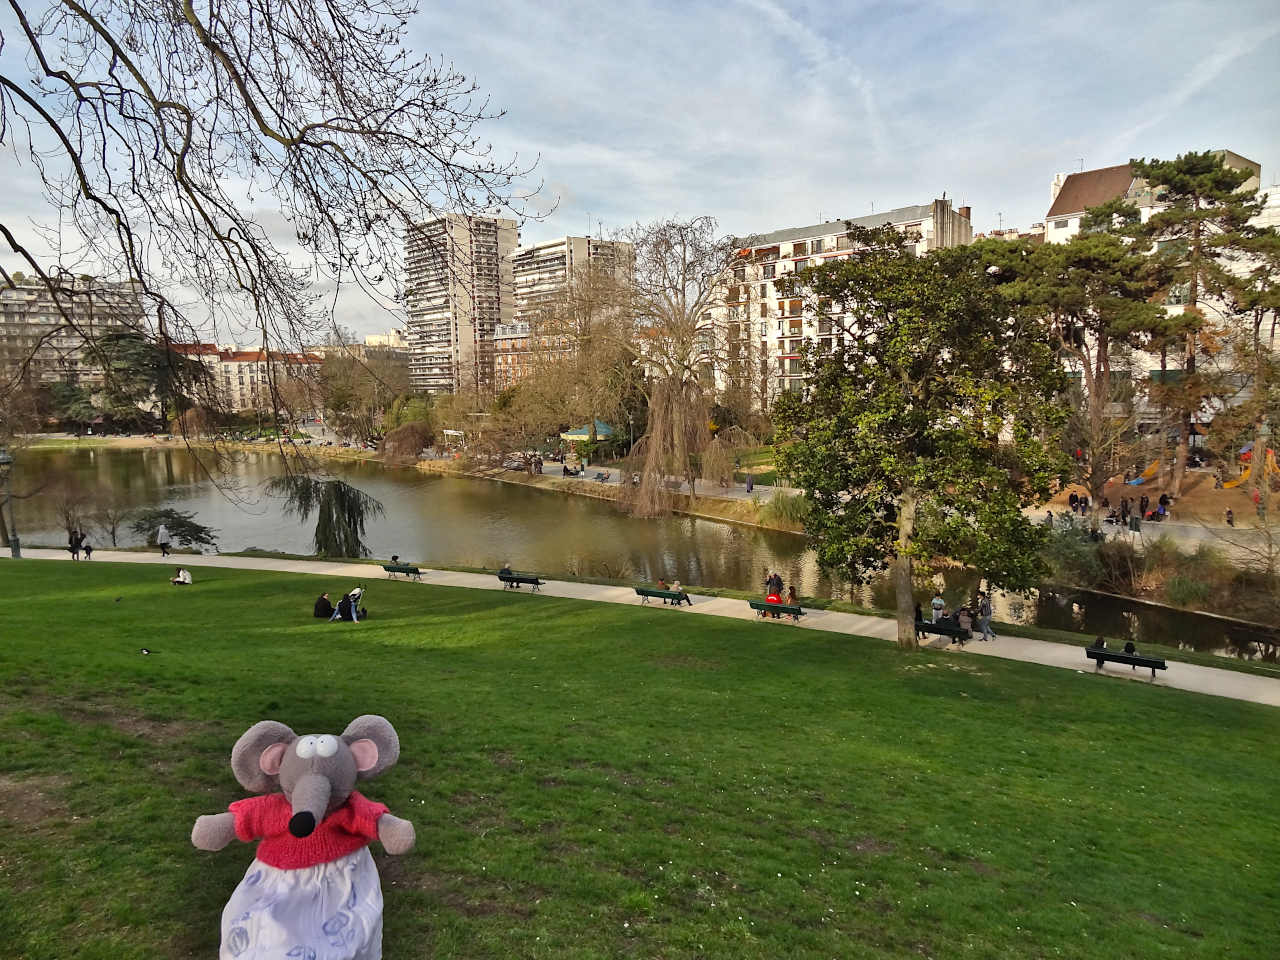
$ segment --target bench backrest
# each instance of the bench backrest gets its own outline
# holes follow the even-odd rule
[[[776,611],[782,613],[794,614],[798,615],[803,613],[802,608],[798,605],[791,605],[771,603],[765,601],[751,600],[748,602],[753,609],[764,611]]]
[[[395,573],[420,573],[420,569],[415,566],[399,565],[383,565],[383,571]]]
[[[1168,669],[1165,662],[1162,658],[1145,657],[1137,654],[1128,654],[1121,651],[1114,651],[1106,648],[1088,647],[1085,652],[1089,658],[1097,660],[1106,660],[1129,664]]]

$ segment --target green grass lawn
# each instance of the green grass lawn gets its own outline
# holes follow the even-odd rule
[[[234,739],[258,718],[280,718],[300,732],[338,732],[358,713],[383,712],[402,736],[402,762],[364,791],[417,825],[418,849],[399,859],[374,848],[385,891],[387,957],[896,957],[1265,958],[1280,955],[1279,710],[1081,673],[928,651],[904,656],[885,642],[657,610],[370,579],[368,623],[326,625],[309,617],[315,595],[351,586],[330,578],[197,568],[194,588],[169,588],[165,566],[0,561],[6,603],[0,647],[0,954],[28,959],[215,956],[220,910],[253,856],[241,843],[210,855],[189,846],[191,821],[243,796],[226,762]]]

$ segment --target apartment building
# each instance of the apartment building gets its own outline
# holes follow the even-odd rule
[[[14,286],[0,289],[0,364],[17,366],[30,360],[29,368],[38,382],[66,382],[94,389],[103,386],[104,372],[90,345],[107,333],[144,329],[145,311],[138,286],[131,282],[106,282],[86,277],[70,282],[68,293],[60,295],[61,310],[43,282],[26,278],[20,273],[14,273]]]
[[[567,236],[539,244],[518,248],[512,258],[515,309],[513,322],[499,325],[494,332],[494,386],[497,391],[511,386],[528,376],[535,353],[556,353],[567,355],[573,348],[572,338],[563,330],[547,330],[547,314],[563,297],[571,282],[583,282],[596,272],[622,279],[629,273],[635,260],[631,243],[586,237]]]
[[[1052,243],[1064,243],[1079,233],[1081,220],[1087,209],[1121,198],[1137,207],[1143,224],[1161,207],[1155,200],[1155,189],[1143,179],[1134,175],[1129,164],[1118,165],[1070,174],[1058,172],[1051,183],[1051,205],[1045,217],[1045,240]],[[1225,165],[1234,169],[1251,171],[1252,177],[1240,187],[1240,191],[1253,192],[1258,191],[1261,175],[1261,165],[1228,149],[1213,152],[1222,158]]]
[[[811,316],[800,299],[779,297],[774,281],[797,271],[834,259],[846,259],[856,251],[849,233],[852,227],[873,228],[889,224],[902,233],[917,235],[911,249],[915,254],[967,244],[973,240],[970,207],[952,208],[950,200],[936,199],[929,204],[900,207],[869,216],[773,231],[752,237],[726,286],[724,305],[713,312],[713,324],[723,332],[728,361],[720,383],[722,388],[749,390],[762,407],[779,392],[802,389],[801,348],[805,339],[815,339],[820,349],[831,349],[842,337],[832,321]]]
[[[173,345],[172,350],[190,359],[202,361],[210,372],[220,403],[229,411],[272,409],[271,380],[275,380],[277,390],[292,381],[312,379],[318,375],[324,358],[312,352],[299,353],[238,349],[234,344],[189,343]]]
[[[492,217],[448,214],[410,228],[405,243],[407,343],[410,354],[410,382],[415,390],[450,394],[464,388],[487,390],[494,384],[493,340],[497,326],[514,322],[514,286],[511,260],[519,239],[515,220]]]

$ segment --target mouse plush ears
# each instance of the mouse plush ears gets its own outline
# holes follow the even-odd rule
[[[231,766],[236,779],[246,790],[257,793],[263,793],[277,788],[280,765],[288,746],[297,739],[297,735],[286,725],[277,721],[265,720],[255,724],[237,740],[231,755]]]
[[[341,738],[350,748],[355,759],[359,779],[369,779],[377,776],[396,763],[399,755],[399,742],[397,733],[386,718],[376,715],[363,715],[353,720],[344,731]]]

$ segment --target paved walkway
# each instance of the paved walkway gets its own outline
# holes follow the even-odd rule
[[[1122,666],[1109,664],[1105,674],[1151,684],[1280,707],[1280,678],[1172,661],[1154,682],[1147,671],[1124,671]],[[161,561],[159,554],[94,550],[94,561],[174,566],[236,568],[349,578],[366,584],[384,575],[378,566],[337,562],[206,555],[178,555]],[[958,655],[992,656],[1093,673],[1093,666],[1080,647],[1003,635],[992,642],[973,641],[964,647],[946,648]],[[897,622],[885,618],[814,609],[797,627],[895,641]],[[548,580],[541,591],[544,595],[593,601],[639,605],[633,588]],[[752,620],[756,617],[746,601],[691,594],[693,604],[671,612],[672,617],[690,614]],[[490,590],[503,589],[495,575],[432,570],[422,566],[423,584]],[[24,556],[40,559],[71,560],[66,550],[24,549]],[[794,629],[789,623],[770,623],[757,629]]]

